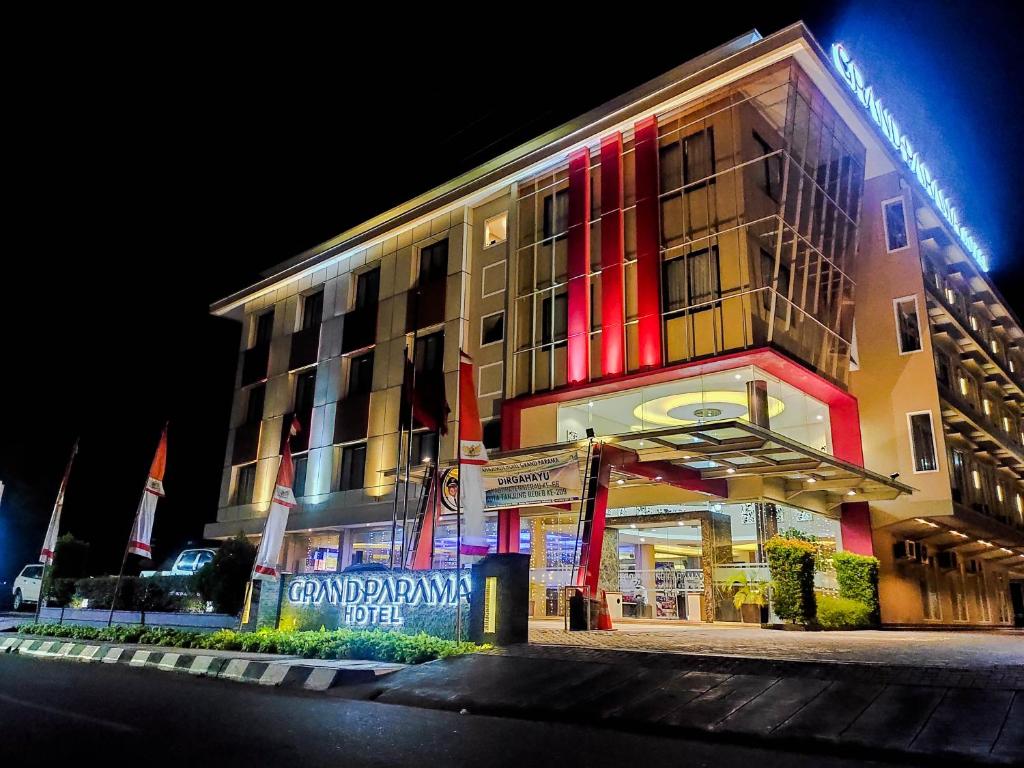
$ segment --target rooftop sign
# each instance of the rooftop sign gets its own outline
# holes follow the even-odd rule
[[[832,45],[832,60],[841,77],[871,117],[935,204],[966,250],[982,270],[987,272],[989,268],[987,256],[968,229],[960,223],[958,212],[922,157],[914,148],[909,138],[901,130],[894,116],[883,104],[882,99],[875,94],[872,86],[866,83],[862,72],[840,42]]]

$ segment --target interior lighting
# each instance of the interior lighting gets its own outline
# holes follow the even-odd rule
[[[856,495],[856,491],[852,489],[850,489],[847,493],[846,495],[851,496],[852,496]]]
[[[717,411],[716,418],[727,419],[745,419],[749,418],[746,392],[718,390],[703,392],[691,392],[665,396],[637,405],[632,414],[641,421],[666,426],[681,426],[697,424],[700,419],[709,417],[699,415],[698,411],[705,414],[710,411]],[[785,410],[785,404],[778,398],[768,395],[768,416],[773,419]]]

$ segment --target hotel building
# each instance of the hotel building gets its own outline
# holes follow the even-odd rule
[[[531,507],[491,512],[487,530],[493,549],[531,555],[531,616],[558,616],[578,571],[591,591],[622,592],[625,616],[666,620],[739,621],[731,596],[737,578],[767,579],[762,543],[790,528],[818,539],[821,590],[835,589],[828,555],[840,549],[880,558],[882,621],[891,625],[1011,625],[1024,576],[1024,369],[1020,323],[984,271],[984,256],[893,121],[865,89],[864,74],[841,46],[825,51],[799,23],[767,37],[752,32],[713,50],[535,140],[271,269],[259,283],[213,304],[212,311],[244,324],[217,522],[207,525],[207,537],[259,536],[269,504],[285,427],[296,413],[305,430],[292,440],[299,505],[290,516],[282,567],[287,571],[340,570],[352,563],[389,562],[396,499],[400,538],[406,497],[412,526],[423,465],[454,459],[459,348],[473,357],[485,442],[497,463],[576,450],[591,491],[582,509]],[[412,432],[413,482],[397,472],[405,356],[420,374],[443,373],[452,420],[440,441],[423,429]],[[454,521],[442,517],[433,542],[436,567],[454,564]]]

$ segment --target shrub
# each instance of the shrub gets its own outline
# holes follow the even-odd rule
[[[219,548],[211,562],[206,565],[196,574],[195,581],[196,589],[205,600],[212,601],[217,612],[231,615],[235,615],[241,610],[247,584],[251,577],[257,549],[240,533],[236,538],[224,542]]]
[[[456,642],[423,634],[411,635],[381,630],[349,630],[288,632],[279,630],[261,630],[254,633],[243,633],[230,630],[221,630],[211,633],[139,626],[88,627],[52,624],[24,624],[17,629],[20,633],[78,640],[95,640],[103,642],[134,643],[199,649],[238,650],[301,656],[307,658],[334,659],[363,659],[412,664],[475,652],[489,647],[466,642]]]
[[[49,569],[53,579],[81,578],[87,574],[88,561],[90,545],[86,542],[76,538],[69,532],[58,538],[55,548],[53,563]]]
[[[847,598],[828,595],[820,595],[817,600],[817,618],[820,625],[826,629],[862,629],[872,625],[872,608],[861,601]]]
[[[846,552],[837,552],[833,557],[840,597],[858,601],[867,606],[876,621],[879,607],[878,594],[878,580],[879,562],[877,558]]]
[[[784,620],[807,623],[814,620],[816,613],[814,587],[814,565],[815,545],[807,541],[776,536],[768,540],[765,545],[765,551],[772,580],[772,603],[775,613]]]

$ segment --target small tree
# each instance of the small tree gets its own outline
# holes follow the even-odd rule
[[[773,590],[772,601],[775,613],[784,620],[808,623],[816,618],[816,602],[814,590],[814,575],[815,545],[807,541],[776,536],[769,540],[764,547],[770,570]]]
[[[245,594],[246,585],[250,578],[257,550],[240,532],[237,537],[224,542],[215,554],[213,559],[197,573],[195,587],[204,599],[212,601],[217,612],[227,614],[237,614],[241,609]]]
[[[877,558],[848,552],[837,552],[833,558],[836,570],[836,576],[840,597],[858,601],[864,604],[869,610],[873,621],[877,624],[879,607],[878,588],[879,562]]]
[[[73,534],[69,532],[58,538],[55,549],[53,565],[49,568],[53,579],[72,578],[78,578],[86,576],[87,572],[90,544],[82,540],[77,539]]]

